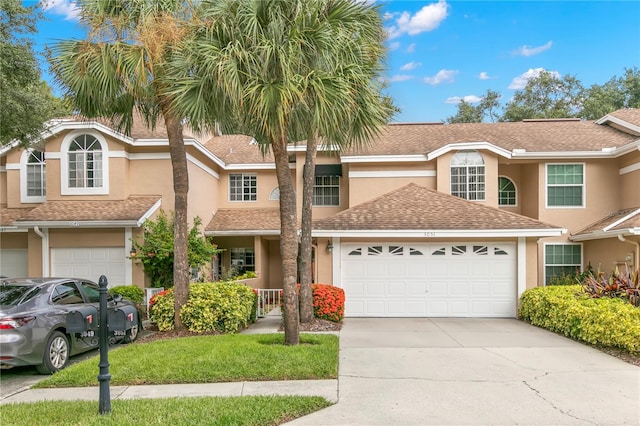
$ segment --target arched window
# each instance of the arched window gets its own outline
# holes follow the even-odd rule
[[[515,185],[512,180],[506,177],[501,176],[498,183],[499,185],[499,206],[515,206],[517,203],[516,193],[516,189]]]
[[[90,135],[85,134],[75,137],[69,146],[68,153],[68,182],[69,188],[91,188],[102,187],[103,183],[102,163],[103,165],[102,149],[101,145],[95,137]]]
[[[26,203],[35,202],[44,202],[46,199],[46,171],[45,156],[44,152],[36,150],[28,149],[22,154],[21,163],[22,176],[21,181],[21,201]]]
[[[467,200],[485,200],[485,170],[484,161],[482,155],[476,151],[467,150],[460,151],[453,156],[450,163],[451,169],[451,194]]]

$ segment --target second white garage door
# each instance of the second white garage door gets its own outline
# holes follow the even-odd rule
[[[55,248],[51,249],[51,272],[52,276],[63,277],[71,277],[88,279],[98,283],[100,276],[105,275],[108,281],[109,287],[125,284],[125,262],[129,261],[126,256],[124,247],[103,247],[99,248]]]
[[[353,317],[515,317],[517,298],[516,271],[516,246],[512,243],[398,244],[365,244],[343,243],[341,249],[341,285],[344,289],[346,298],[345,315]]]

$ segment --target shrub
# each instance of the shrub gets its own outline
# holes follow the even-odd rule
[[[135,303],[140,304],[144,301],[144,291],[138,287],[134,285],[124,285],[120,286],[115,286],[109,289],[109,293],[113,295],[118,294],[125,298],[130,300]]]
[[[520,318],[533,324],[578,340],[597,345],[622,348],[634,353],[640,352],[640,310],[620,298],[592,298],[585,294],[580,285],[571,286],[555,286],[539,287],[528,290],[521,296],[519,314]]]
[[[607,277],[604,272],[598,271],[597,275],[590,274],[581,282],[584,290],[588,294],[593,298],[610,297],[626,299],[634,306],[640,306],[640,284],[639,280],[640,274],[640,270],[632,272],[628,270],[622,274],[616,266],[616,270]]]
[[[323,319],[335,322],[339,322],[343,320],[344,316],[345,302],[345,297],[344,290],[338,287],[322,284],[312,284],[313,299],[314,315],[316,318]]]
[[[191,284],[188,301],[182,308],[180,312],[180,318],[187,329],[194,332],[219,331],[226,333],[234,333],[247,326],[252,314],[256,296],[250,287],[239,283],[227,282]],[[153,297],[151,303],[151,319],[161,331],[173,329],[174,325],[174,302],[173,289],[159,293]]]
[[[564,273],[560,276],[551,276],[548,285],[573,285],[582,283],[584,280],[586,278],[593,273],[593,269],[590,262],[587,267],[582,273],[577,267],[574,272],[575,273],[569,274]]]

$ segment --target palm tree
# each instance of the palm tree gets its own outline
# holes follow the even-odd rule
[[[186,155],[183,138],[182,116],[178,115],[173,106],[173,99],[166,89],[170,81],[167,64],[178,46],[187,37],[190,27],[185,24],[194,19],[194,8],[190,0],[130,0],[126,1],[100,0],[79,1],[81,20],[88,30],[87,40],[69,40],[58,42],[53,48],[49,59],[57,82],[63,87],[66,96],[73,104],[76,111],[88,118],[102,117],[110,119],[120,131],[129,134],[135,117],[139,116],[149,128],[154,128],[159,120],[163,120],[166,127],[170,150],[175,198],[174,258],[175,324],[176,329],[182,329],[179,313],[181,306],[187,302],[189,287],[189,271],[187,257],[187,197],[189,186]]]
[[[362,89],[355,84],[349,85],[349,78],[335,79],[336,74],[343,71],[345,76],[357,75],[359,71],[365,72],[365,89],[373,87],[368,69],[348,60],[350,53],[357,57],[368,50],[338,54],[344,41],[347,49],[357,49],[358,43],[354,39],[371,37],[365,32],[371,30],[380,44],[383,38],[380,17],[376,9],[363,3],[346,0],[232,0],[202,1],[204,24],[196,32],[195,39],[185,44],[176,60],[176,69],[190,71],[176,81],[171,92],[184,115],[202,123],[208,117],[224,117],[222,124],[235,123],[235,129],[254,135],[264,151],[271,150],[274,156],[280,194],[281,246],[286,344],[297,344],[299,340],[298,298],[296,289],[298,244],[295,190],[289,166],[287,146],[301,135],[306,138],[310,128],[317,129],[317,135],[336,141],[343,141],[352,134],[339,132],[344,129],[342,122],[352,122],[345,114],[354,113],[355,92]],[[368,29],[364,23],[373,22],[375,29]],[[373,63],[381,57],[372,51]]]

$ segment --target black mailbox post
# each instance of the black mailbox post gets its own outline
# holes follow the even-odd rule
[[[66,319],[66,323],[67,331],[71,333],[86,333],[90,332],[95,333],[98,329],[98,312],[96,308],[92,306],[85,306],[77,308],[76,310],[68,312]]]

